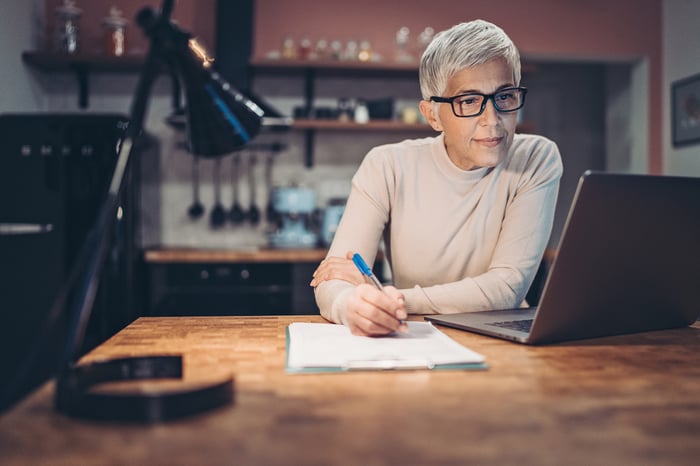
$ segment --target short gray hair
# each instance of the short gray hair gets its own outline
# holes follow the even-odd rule
[[[515,45],[504,31],[499,27],[489,22],[479,19],[458,24],[437,34],[427,47],[421,58],[419,76],[421,92],[423,99],[427,100],[432,96],[441,95],[444,91],[450,78],[456,73],[465,68],[485,63],[493,59],[503,58],[513,71],[514,85],[519,85],[521,77],[520,55]]]

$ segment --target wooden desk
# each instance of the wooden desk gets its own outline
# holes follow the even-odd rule
[[[223,464],[250,465],[266,464],[449,465],[478,464],[568,465],[585,464],[698,464],[700,453],[700,323],[689,328],[539,347],[529,347],[444,328],[445,333],[486,356],[491,368],[486,371],[369,372],[289,375],[285,373],[285,326],[294,321],[323,321],[317,316],[290,316],[282,317],[219,317],[141,318],[88,355],[86,359],[168,352],[185,354],[185,379],[193,381],[235,373],[236,404],[182,421],[150,426],[103,424],[73,420],[53,412],[52,406],[53,385],[47,384],[0,418],[0,456],[2,464]]]

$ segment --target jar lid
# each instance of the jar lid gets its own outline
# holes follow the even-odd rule
[[[109,16],[102,19],[102,24],[109,27],[117,28],[121,28],[126,27],[128,23],[127,19],[123,17],[123,13],[116,6],[112,6],[109,12]]]
[[[80,16],[82,13],[82,9],[78,8],[75,4],[75,0],[64,0],[63,5],[55,8],[55,13],[60,16],[67,18],[74,18]]]

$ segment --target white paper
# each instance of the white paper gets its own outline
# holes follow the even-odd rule
[[[289,344],[287,365],[290,369],[321,368],[362,369],[427,368],[447,364],[479,364],[484,362],[485,357],[459,344],[437,329],[430,322],[408,322],[408,332],[381,337],[366,337],[353,335],[345,325],[314,323],[293,323],[289,325]]]

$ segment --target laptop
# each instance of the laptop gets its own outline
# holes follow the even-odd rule
[[[528,344],[540,344],[683,327],[693,324],[700,314],[700,178],[603,173],[587,171],[580,178],[564,228],[556,256],[548,275],[537,307],[516,309],[426,316],[433,323]]]

